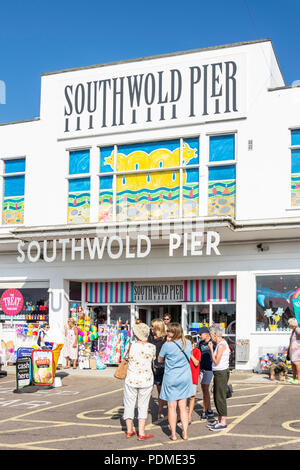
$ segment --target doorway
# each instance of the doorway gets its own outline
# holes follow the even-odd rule
[[[174,305],[149,305],[137,306],[138,313],[138,317],[142,322],[147,324],[150,326],[151,321],[156,318],[160,318],[163,319],[164,315],[167,314],[171,316],[171,322],[176,322],[181,324],[182,313],[182,309],[181,305],[176,304]]]

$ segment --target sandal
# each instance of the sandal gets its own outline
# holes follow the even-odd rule
[[[147,435],[147,434],[143,435],[144,436],[140,435],[138,436],[138,440],[144,440],[149,439],[154,437],[154,435],[150,434]]]

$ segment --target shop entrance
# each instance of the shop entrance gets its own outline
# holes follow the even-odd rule
[[[109,324],[113,326],[118,325],[122,327],[126,327],[130,325],[131,311],[130,305],[111,305],[87,304],[89,311],[91,319],[91,324],[96,326],[105,324]]]
[[[181,324],[181,320],[182,310],[181,305],[146,305],[137,307],[139,319],[144,323],[148,324],[150,327],[150,323],[154,318],[159,318],[163,319],[165,314],[169,314],[171,317],[171,322],[177,322]]]

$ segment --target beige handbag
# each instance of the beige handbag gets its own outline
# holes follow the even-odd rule
[[[123,360],[119,365],[114,374],[114,377],[119,379],[124,380],[126,377],[128,368],[129,360],[129,354],[131,346],[132,343],[130,343],[127,353]]]

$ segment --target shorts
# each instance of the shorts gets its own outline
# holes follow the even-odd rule
[[[211,371],[204,370],[200,370],[199,375],[199,383],[202,385],[209,385],[213,377],[213,372]]]

